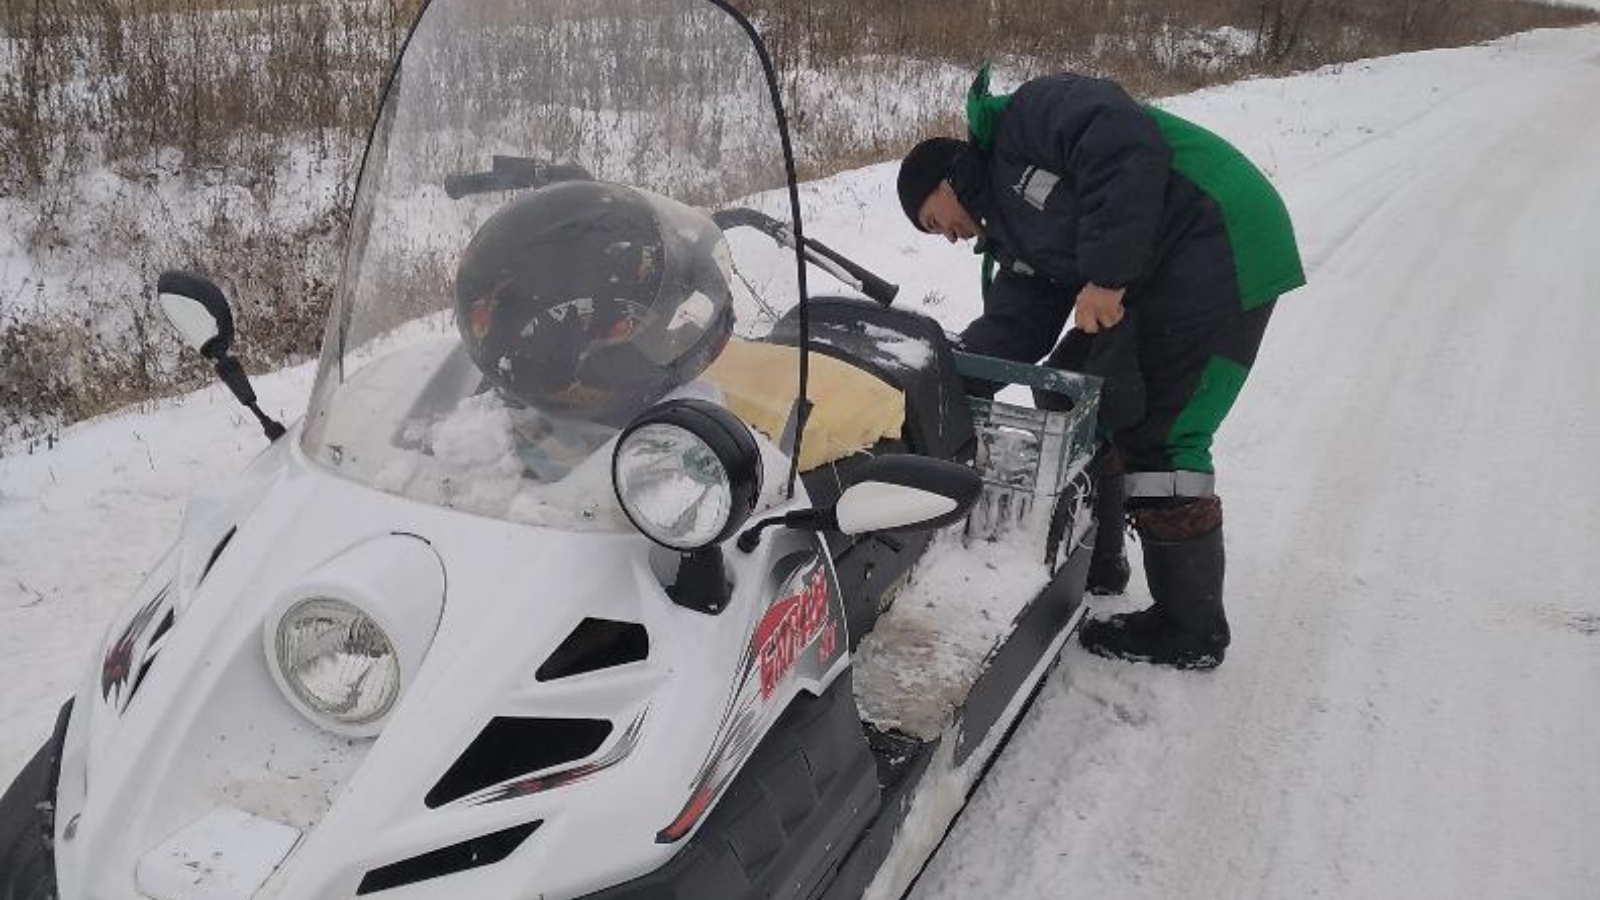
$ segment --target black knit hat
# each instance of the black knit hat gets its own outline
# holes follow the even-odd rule
[[[897,189],[902,207],[907,217],[918,230],[924,230],[918,218],[921,206],[943,180],[949,177],[952,165],[967,148],[966,142],[955,138],[935,137],[923,141],[914,147],[902,161],[897,180]]]

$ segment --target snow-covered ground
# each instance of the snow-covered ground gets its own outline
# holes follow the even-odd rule
[[[1600,29],[1527,34],[1483,47],[1369,61],[1288,79],[1255,81],[1174,99],[1166,104],[1235,140],[1276,178],[1296,217],[1313,284],[1281,303],[1253,379],[1219,441],[1220,484],[1229,512],[1229,594],[1236,643],[1224,668],[1203,676],[1105,662],[1069,648],[1032,713],[917,889],[917,897],[1105,897],[1587,898],[1600,882],[1600,597],[1600,558],[1588,546],[1600,532],[1600,487],[1590,462],[1600,437],[1600,358],[1589,345],[1600,328],[1600,115]],[[47,730],[56,705],[74,688],[110,614],[175,531],[187,491],[223,481],[262,446],[258,428],[217,388],[151,409],[129,411],[71,429],[54,450],[0,458],[0,779],[8,780]],[[808,186],[809,231],[903,285],[902,302],[958,327],[977,312],[975,263],[965,251],[913,233],[900,219],[890,164]],[[268,409],[293,417],[303,405],[311,374],[304,366],[257,379]],[[1127,605],[1145,601],[1137,575]]]

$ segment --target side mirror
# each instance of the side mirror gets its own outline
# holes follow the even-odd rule
[[[892,455],[877,458],[863,468],[854,484],[847,488],[833,507],[798,511],[761,521],[740,535],[737,547],[748,553],[758,546],[762,529],[775,525],[810,531],[839,531],[850,535],[874,532],[921,531],[937,529],[961,520],[969,514],[983,488],[982,478],[974,469],[958,463],[913,455]]]
[[[970,511],[982,490],[982,479],[976,470],[961,464],[933,458],[910,455],[878,457],[868,465],[860,478],[842,493],[832,512],[838,529],[845,534],[933,530],[962,520]]]
[[[185,272],[168,270],[160,275],[157,288],[159,302],[167,319],[186,344],[207,358],[215,360],[227,355],[234,337],[234,322],[228,302],[220,288],[208,279]]]
[[[240,362],[229,353],[234,337],[234,322],[228,301],[220,288],[205,277],[170,269],[159,276],[157,287],[159,300],[164,314],[185,343],[213,362],[216,373],[240,402],[255,415],[269,441],[276,441],[287,429],[260,409],[256,395]]]

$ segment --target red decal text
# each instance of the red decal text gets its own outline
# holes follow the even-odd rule
[[[778,601],[770,608],[757,629],[755,637],[760,673],[760,694],[763,699],[770,698],[777,685],[787,676],[806,649],[821,636],[824,640],[823,657],[831,656],[835,641],[836,627],[830,620],[826,574],[823,566],[818,566],[807,578],[804,587],[796,594]]]

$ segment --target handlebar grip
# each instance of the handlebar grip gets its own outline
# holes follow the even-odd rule
[[[826,258],[838,266],[860,283],[862,292],[876,302],[886,307],[891,305],[897,295],[899,288],[818,241],[807,237],[806,242],[809,249]]]
[[[443,186],[447,196],[451,199],[457,199],[474,194],[495,192],[515,189],[520,186],[521,179],[504,172],[487,172],[483,173],[457,174],[448,176],[444,179]]]
[[[891,306],[898,293],[899,286],[891,283],[863,269],[858,276],[862,283],[862,290],[871,299],[886,307]]]

